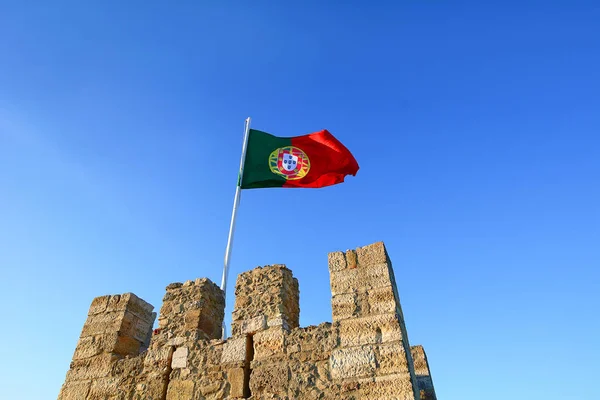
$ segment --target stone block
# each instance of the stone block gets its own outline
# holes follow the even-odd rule
[[[361,383],[358,398],[390,400],[419,400],[419,393],[414,391],[410,375],[411,374],[405,373],[390,375],[376,377],[372,380]]]
[[[358,269],[361,273],[361,279],[366,283],[365,288],[368,289],[373,289],[387,287],[392,287],[394,283],[393,273],[389,264],[385,263],[381,263],[379,264],[370,264],[366,266],[362,266]]]
[[[357,261],[357,254],[355,250],[347,250],[345,254],[346,258],[346,260],[347,268],[351,269],[356,268],[358,264]]]
[[[286,363],[269,363],[253,368],[250,377],[249,386],[253,397],[262,398],[266,398],[261,396],[270,395],[286,395],[290,377],[290,371]]]
[[[239,334],[252,334],[267,328],[267,320],[265,315],[260,315],[256,317],[246,320],[239,321],[236,325],[239,327]]]
[[[121,295],[116,295],[110,296],[106,311],[111,312],[127,311],[134,314],[143,319],[149,319],[154,307],[150,304],[141,299],[132,293],[126,293]]]
[[[291,356],[290,358],[310,365],[319,361],[328,360],[332,350],[337,346],[337,331],[333,329],[331,323],[323,323],[318,326],[311,326],[292,330],[285,337],[285,353]]]
[[[172,347],[168,346],[163,347],[155,348],[150,348],[145,354],[144,363],[147,369],[158,369],[167,367],[169,365],[174,351]]]
[[[65,383],[62,387],[57,400],[79,400],[86,399],[90,390],[91,385],[91,381],[78,381],[76,382],[71,382]]]
[[[377,288],[392,286],[392,276],[387,264],[371,264],[373,265],[360,266],[357,268],[331,272],[330,277],[331,291],[333,295],[358,291],[362,291]]]
[[[340,346],[345,347],[396,341],[401,341],[403,338],[399,318],[394,314],[382,314],[358,318],[342,320],[336,323],[339,329]]]
[[[115,353],[124,356],[135,356],[140,354],[142,343],[138,340],[129,336],[117,335],[117,339],[114,346],[113,351]]]
[[[340,271],[346,269],[347,264],[346,263],[346,258],[344,253],[340,251],[336,251],[338,252],[332,252],[328,254],[328,261],[329,271],[331,272],[336,271]]]
[[[222,383],[218,382],[211,382],[204,384],[200,384],[198,389],[199,389],[200,394],[205,397],[214,393],[220,390],[222,386]]]
[[[404,346],[402,342],[391,342],[389,343],[382,343],[377,346],[376,355],[377,362],[378,364],[377,375],[396,374],[408,374],[409,372],[408,361]]]
[[[123,317],[122,324],[119,330],[122,336],[128,336],[133,338],[143,343],[147,338],[152,329],[153,321],[146,320],[141,318],[137,315],[133,313],[127,311]]]
[[[102,334],[94,336],[88,336],[80,338],[73,356],[73,360],[80,360],[98,355],[105,351],[110,352],[114,347],[117,337],[117,333],[111,334]]]
[[[221,359],[221,364],[228,364],[233,363],[242,365],[246,364],[247,360],[247,352],[248,340],[246,336],[230,337],[224,344]]]
[[[360,280],[360,274],[359,269],[346,269],[339,271],[334,271],[330,273],[330,279],[331,291],[333,296],[340,294],[349,293],[353,293],[358,289],[362,288],[363,284]]]
[[[194,389],[195,385],[194,381],[190,380],[175,380],[169,382],[166,396],[166,400],[186,400],[193,399]]]
[[[91,385],[87,400],[121,399],[124,399],[127,392],[131,391],[131,389],[121,377],[109,377],[107,378],[95,379]]]
[[[392,286],[385,286],[385,287],[373,289],[367,291],[367,296],[369,308],[369,314],[374,314],[395,313],[397,308],[398,301],[397,300]]]
[[[89,316],[88,317],[82,329],[81,337],[92,336],[98,335],[110,332],[119,332],[124,317],[124,313],[107,312],[109,313],[101,313]]]
[[[71,381],[86,380],[96,378],[108,377],[111,373],[114,363],[119,357],[108,353],[102,353],[100,355],[84,359],[71,361],[71,369],[67,372],[67,381]]]
[[[245,386],[246,373],[244,368],[239,367],[227,370],[227,379],[230,384],[230,397],[235,398],[243,398],[247,397],[248,393],[246,393]]]
[[[336,321],[359,316],[359,312],[360,310],[358,305],[357,292],[350,292],[348,293],[343,293],[332,296],[331,303],[333,320]]]
[[[125,356],[130,355],[139,355],[141,347],[141,342],[130,337],[124,336],[116,332],[110,332],[93,336],[88,336],[80,338],[73,357],[73,360],[78,360],[96,356],[104,352],[110,353],[114,353]]]
[[[154,372],[143,376],[136,386],[135,393],[133,400],[151,400],[165,399],[167,387],[169,380],[167,376]]]
[[[383,263],[387,263],[389,259],[387,253],[385,246],[383,242],[378,242],[362,247],[357,248],[356,251],[359,265],[363,266]]]
[[[418,375],[429,376],[430,374],[429,368],[424,349],[420,344],[415,346],[411,346],[410,350],[412,355],[415,374]]]
[[[199,309],[194,309],[186,312],[184,316],[184,330],[187,331],[198,329],[200,321],[200,317],[202,313],[203,312]]]
[[[166,342],[166,345],[169,346],[179,346],[185,342],[187,338],[183,337],[175,337],[170,339],[169,338]]]
[[[182,368],[186,368],[188,363],[187,364],[188,356],[188,348],[186,347],[178,347],[174,352],[172,356],[171,367],[174,369]]]
[[[198,328],[203,332],[211,339],[217,339],[221,337],[222,324],[224,315],[224,313],[220,311],[219,315],[211,314],[203,311],[200,317]]]
[[[330,357],[330,368],[332,379],[357,378],[374,375],[376,367],[375,354],[371,346],[362,346],[360,347],[334,349]]]
[[[89,309],[88,315],[93,315],[105,312],[108,305],[108,303],[111,297],[110,295],[104,295],[106,296],[102,296],[94,298]]]
[[[267,326],[270,327],[280,327],[287,331],[288,330],[290,329],[290,325],[287,320],[285,316],[281,314],[278,314],[271,318],[267,321]]]
[[[285,354],[286,337],[284,328],[279,327],[275,327],[262,331],[258,332],[253,336],[254,360],[262,360],[280,354]]]

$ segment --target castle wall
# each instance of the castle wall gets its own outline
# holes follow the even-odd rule
[[[433,383],[430,372],[429,365],[423,345],[411,346],[411,351],[414,362],[414,367],[420,392],[421,400],[437,400]]]
[[[155,316],[150,305],[131,294],[99,297],[93,301],[65,382],[58,400],[97,400],[283,399],[436,399],[425,354],[420,346],[410,347],[390,261],[382,242],[358,249],[329,254],[333,322],[299,328],[299,295],[298,282],[284,265],[275,265],[257,268],[239,275],[236,284],[236,297],[232,319],[232,337],[220,339],[225,304],[223,292],[207,278],[168,285],[159,317],[159,327],[150,335]]]

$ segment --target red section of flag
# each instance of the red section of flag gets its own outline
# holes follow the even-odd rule
[[[350,175],[355,176],[359,169],[358,164],[351,152],[329,132],[326,129],[321,131],[306,135],[291,138],[291,145],[300,149],[306,154],[310,162],[310,169],[305,177],[295,180],[287,180],[282,187],[293,187],[316,188],[337,184],[344,181],[345,176]]]

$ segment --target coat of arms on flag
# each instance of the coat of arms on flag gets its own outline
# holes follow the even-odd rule
[[[276,149],[271,154],[269,158],[269,166],[271,171],[276,174],[283,177],[287,180],[293,180],[300,179],[307,175],[310,168],[310,161],[307,155],[300,148],[292,146],[287,146],[285,147]]]

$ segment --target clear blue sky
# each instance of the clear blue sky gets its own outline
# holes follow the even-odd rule
[[[245,118],[251,116],[255,128],[288,137],[327,128],[353,152],[362,169],[342,185],[321,189],[270,189],[243,192],[233,253],[231,281],[242,271],[270,263],[286,263],[300,280],[301,326],[332,320],[326,253],[384,241],[393,261],[411,343],[426,346],[439,399],[475,400],[600,398],[598,385],[600,282],[600,7],[596,1],[416,1],[246,2],[70,1],[0,1],[0,300],[3,305],[1,392],[5,399],[53,399],[62,384],[91,300],[98,295],[134,292],[159,309],[166,284],[201,277],[220,280]],[[226,316],[230,321],[234,285],[229,286]]]

